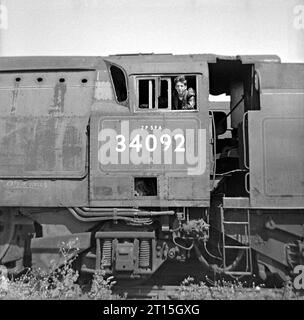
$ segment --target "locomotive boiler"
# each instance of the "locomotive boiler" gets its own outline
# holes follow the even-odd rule
[[[147,54],[136,54],[101,57],[0,57],[0,262],[13,274],[17,274],[27,267],[48,269],[53,262],[61,263],[60,246],[73,244],[77,250],[77,267],[82,274],[91,274],[102,268],[117,278],[132,279],[149,277],[168,261],[184,262],[194,257],[198,259],[202,273],[226,275],[232,277],[257,275],[264,280],[273,276],[283,280],[292,275],[295,266],[304,263],[304,64],[282,63],[278,56],[242,56]],[[174,104],[175,78],[182,75],[195,94],[194,107],[178,109]],[[218,95],[225,95],[226,102],[214,101]]]

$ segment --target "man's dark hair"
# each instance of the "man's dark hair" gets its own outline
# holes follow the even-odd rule
[[[174,82],[175,86],[178,82],[184,83],[182,84],[187,85],[187,81],[183,75],[179,75],[181,76],[177,76],[174,80]]]

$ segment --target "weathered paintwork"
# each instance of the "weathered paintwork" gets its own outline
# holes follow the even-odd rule
[[[276,207],[280,208],[289,207],[304,207],[304,106],[304,66],[300,64],[278,64],[271,67],[267,65],[260,65],[257,69],[260,76],[261,90],[261,111],[248,111],[248,133],[250,192],[250,203],[252,207]]]
[[[70,72],[63,71],[59,72],[51,71],[42,72],[38,70],[27,72],[1,72],[0,77],[0,99],[1,103],[0,130],[0,175],[1,205],[63,206],[70,205],[75,201],[80,205],[87,203],[87,180],[88,170],[87,166],[88,148],[87,132],[95,82],[95,72],[84,72],[80,71]],[[70,181],[66,179],[78,179]]]
[[[210,191],[209,170],[209,130],[208,101],[209,87],[208,64],[223,60],[257,65],[261,83],[261,111],[249,111],[250,202],[251,206],[286,205],[303,205],[302,185],[296,172],[302,168],[301,160],[283,174],[280,181],[288,175],[290,182],[287,187],[290,193],[279,190],[274,196],[268,197],[271,187],[265,183],[273,178],[272,162],[282,158],[282,154],[267,156],[266,162],[262,158],[268,143],[268,135],[274,135],[280,139],[276,132],[270,132],[268,127],[262,130],[259,124],[273,109],[274,104],[285,111],[284,117],[288,116],[285,108],[298,108],[297,118],[301,116],[302,95],[292,90],[301,90],[301,74],[294,80],[294,74],[302,70],[299,66],[281,64],[278,56],[246,56],[228,57],[209,55],[126,55],[103,57],[4,57],[0,59],[0,196],[0,206],[187,206],[209,206]],[[206,131],[204,147],[206,151],[204,163],[205,169],[202,175],[189,175],[184,165],[122,165],[121,170],[116,166],[100,166],[98,155],[100,147],[98,136],[102,127],[115,127],[120,119],[128,119],[132,128],[155,124],[172,130],[178,127],[182,129],[202,129]],[[183,73],[196,75],[198,80],[197,100],[198,104],[198,111],[168,112],[149,112],[136,110],[136,92],[135,79],[136,75],[177,75]],[[128,98],[125,104],[117,102],[109,68],[112,64],[121,67],[125,73],[128,89]],[[151,177],[157,177],[158,193],[156,197],[134,198],[134,177]],[[297,129],[290,132],[288,140],[300,141],[301,135]],[[263,90],[291,88],[291,92],[269,94]],[[295,150],[297,141],[289,154],[297,153],[301,159],[301,147]],[[301,120],[297,119],[291,126],[301,128]],[[279,166],[283,163],[287,164],[291,156],[286,156]],[[265,173],[261,168],[266,165],[267,169]],[[282,125],[287,131],[288,124]],[[283,97],[278,104],[276,99]],[[264,148],[261,152],[262,140]]]
[[[208,72],[206,63],[198,62],[187,65],[179,63],[162,63],[122,64],[129,75],[129,101],[130,109],[122,107],[114,112],[101,108],[91,116],[90,179],[91,183],[90,194],[90,203],[94,206],[121,206],[122,202],[126,206],[140,205],[145,206],[208,206],[210,194],[209,189],[209,168],[208,157],[206,152],[209,139],[207,130],[209,126],[208,119]],[[154,126],[161,128],[162,132],[178,130],[182,133],[192,129],[195,136],[193,153],[197,153],[197,145],[200,141],[202,150],[198,164],[188,164],[185,158],[182,164],[176,164],[175,153],[171,149],[172,162],[166,162],[164,158],[168,159],[169,155],[162,154],[158,162],[153,160],[148,164],[140,164],[127,160],[127,163],[123,163],[100,165],[101,143],[96,143],[101,130],[114,130],[120,135],[122,130],[127,131],[127,135],[133,131],[148,126],[147,133],[157,134],[157,130],[153,130]],[[135,90],[135,75],[152,74],[177,74],[177,71],[181,72],[196,73],[198,78],[199,93],[197,98],[198,110],[180,111],[166,111],[162,110],[156,111],[137,110]],[[145,197],[139,198],[134,196],[134,177],[157,177],[158,193],[155,197]],[[195,166],[199,166],[201,161],[204,167],[196,176],[188,173],[189,168],[195,169]],[[198,129],[204,130],[204,135],[202,139],[198,139]],[[191,153],[191,149],[187,150]]]

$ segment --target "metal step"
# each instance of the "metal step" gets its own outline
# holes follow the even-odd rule
[[[228,224],[243,225],[249,225],[249,223],[248,222],[244,222],[230,221],[223,221],[223,224]]]
[[[227,249],[247,249],[248,250],[252,248],[249,246],[233,246],[227,245],[229,246],[225,245],[224,248]]]

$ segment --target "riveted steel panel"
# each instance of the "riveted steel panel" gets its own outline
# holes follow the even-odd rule
[[[0,78],[0,178],[33,178],[40,177],[65,178],[69,177],[78,178],[82,177],[86,174],[85,167],[87,152],[87,138],[86,134],[89,117],[90,107],[92,103],[95,80],[95,72],[59,72],[51,71],[45,72],[37,71],[27,72],[1,73]]]
[[[91,106],[94,100],[94,94],[96,78],[96,72],[87,70],[47,70],[46,65],[40,65],[39,69],[31,70],[19,69],[13,72],[1,71],[0,76],[0,201],[2,206],[58,206],[62,207],[71,206],[82,206],[88,204],[88,170],[87,166],[88,150],[87,128],[89,121]]]

